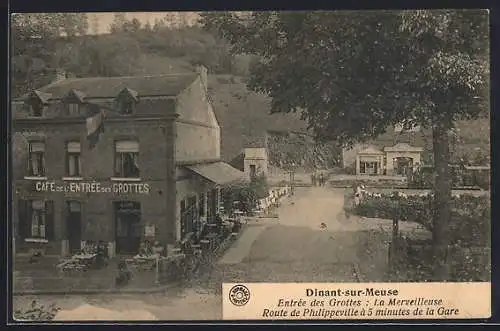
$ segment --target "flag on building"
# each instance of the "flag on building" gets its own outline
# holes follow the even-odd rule
[[[99,140],[100,136],[104,131],[104,115],[103,111],[99,105],[92,104],[88,104],[89,115],[86,119],[87,137],[89,144],[89,148],[91,149],[95,147]]]

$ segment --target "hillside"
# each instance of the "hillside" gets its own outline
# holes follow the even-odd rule
[[[242,78],[229,75],[212,75],[209,79],[209,90],[212,97],[217,118],[221,127],[221,153],[223,159],[229,161],[238,155],[244,147],[261,145],[265,144],[265,135],[267,131],[291,131],[306,132],[306,123],[299,118],[298,114],[269,114],[270,108],[269,100],[266,96],[254,93],[248,90]]]

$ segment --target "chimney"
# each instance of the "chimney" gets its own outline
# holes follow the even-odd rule
[[[201,81],[204,86],[204,87],[207,92],[208,84],[207,71],[208,71],[206,67],[202,65],[197,65],[196,68],[196,72],[200,75]]]
[[[62,69],[56,69],[55,73],[55,77],[54,81],[56,82],[64,80],[68,78],[66,71]]]

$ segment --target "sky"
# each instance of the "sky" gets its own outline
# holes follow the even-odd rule
[[[108,33],[110,24],[113,22],[114,14],[113,12],[107,12],[103,13],[87,13],[89,20],[89,34],[97,34]],[[149,21],[152,26],[154,23],[155,19],[161,19],[165,17],[168,12],[127,12],[125,17],[129,20],[136,18],[143,24],[145,24]],[[198,19],[198,14],[195,12],[181,12],[178,14],[187,16],[187,20],[192,22]],[[98,24],[93,24],[93,22],[98,22]],[[97,25],[97,31],[95,30]]]

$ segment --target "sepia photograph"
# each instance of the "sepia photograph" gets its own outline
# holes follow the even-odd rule
[[[62,13],[12,13],[10,18],[11,176],[11,271],[13,317],[14,322],[243,320],[308,319],[433,319],[490,317],[491,251],[490,48],[489,11],[485,9],[438,9],[427,10],[126,12]]]

